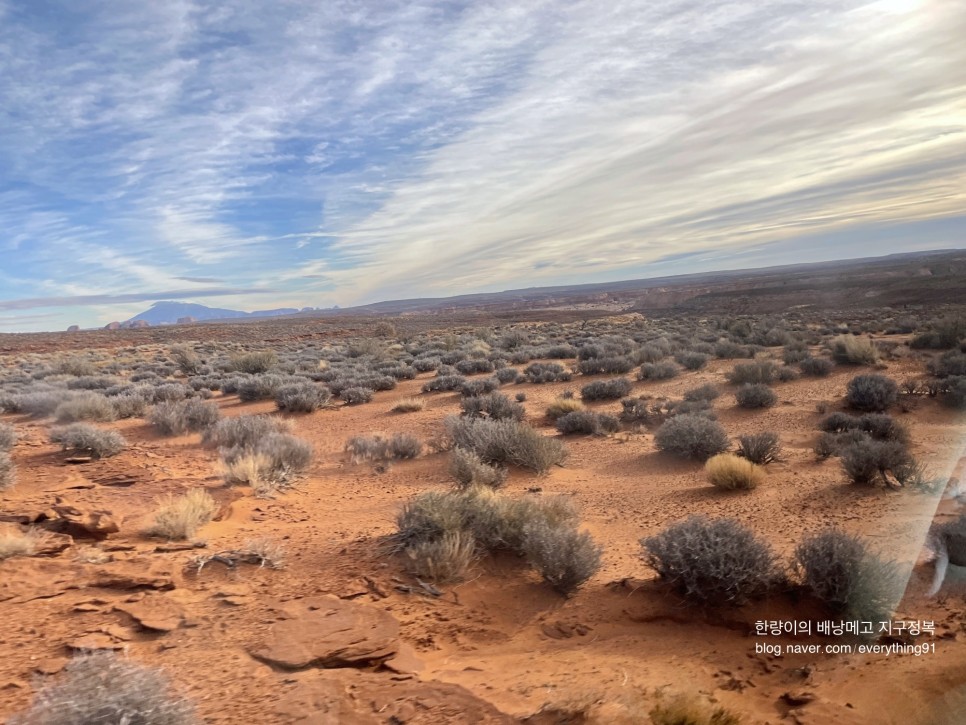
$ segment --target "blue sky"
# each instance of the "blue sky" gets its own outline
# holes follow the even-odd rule
[[[177,299],[239,309],[360,304],[379,300],[671,274],[963,246],[966,169],[966,4],[945,0],[702,2],[696,0],[427,2],[88,1],[0,0],[0,332],[92,326],[129,318],[156,300]]]

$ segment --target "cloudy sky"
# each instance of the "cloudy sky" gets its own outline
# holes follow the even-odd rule
[[[387,299],[618,279],[965,246],[966,200],[966,3],[949,0],[744,0],[482,1],[472,0],[272,0],[130,2],[126,0],[0,0],[0,332],[98,325],[128,318],[157,300],[176,299],[247,310],[283,306],[345,306]]]

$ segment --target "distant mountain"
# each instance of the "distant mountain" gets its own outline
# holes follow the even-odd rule
[[[153,304],[149,309],[129,319],[125,324],[134,323],[138,321],[145,321],[151,325],[176,324],[179,319],[191,318],[195,321],[261,317],[269,317],[294,314],[300,310],[292,308],[285,308],[270,310],[261,310],[250,313],[242,311],[218,308],[213,308],[200,304],[170,301],[162,301]]]

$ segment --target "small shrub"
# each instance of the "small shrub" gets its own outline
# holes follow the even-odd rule
[[[178,345],[171,348],[171,358],[182,372],[186,375],[197,375],[201,369],[202,365],[201,359],[192,349],[185,345]]]
[[[516,369],[509,367],[498,369],[495,373],[495,377],[500,384],[509,384],[516,383],[522,378]]]
[[[729,448],[729,439],[721,425],[705,416],[691,413],[674,416],[666,421],[655,433],[655,443],[660,450],[687,458],[704,460]]]
[[[244,415],[231,418],[225,418],[217,421],[215,425],[205,430],[201,441],[206,446],[222,448],[253,448],[263,439],[275,433],[287,433],[290,429],[290,424],[284,419],[262,415]]]
[[[6,452],[12,449],[16,442],[17,436],[15,428],[11,425],[0,422],[0,452]]]
[[[822,419],[819,424],[820,430],[832,433],[837,433],[857,428],[856,418],[843,412],[833,412]]]
[[[250,446],[242,446],[220,449],[224,478],[229,485],[238,484],[246,484],[252,486],[258,496],[268,495],[290,483],[296,476],[308,468],[312,459],[312,449],[308,443],[287,433],[270,433]]]
[[[505,468],[486,464],[475,452],[456,447],[451,450],[450,472],[459,487],[466,488],[477,485],[492,488],[498,488],[504,485],[508,473]]]
[[[949,377],[947,390],[942,397],[943,404],[951,408],[958,410],[966,410],[966,376],[955,376],[950,378]]]
[[[34,528],[22,529],[18,527],[0,528],[0,562],[6,559],[20,556],[29,557],[37,553],[47,537],[46,533]]]
[[[111,403],[114,407],[115,417],[119,419],[139,418],[144,416],[148,408],[148,403],[146,399],[140,395],[134,394],[125,394],[111,398]]]
[[[523,406],[510,400],[506,395],[499,393],[489,393],[491,394],[461,399],[461,407],[465,415],[477,417],[486,417],[497,420],[509,419],[516,420],[522,420],[525,416],[525,410]]]
[[[831,374],[834,366],[831,361],[824,358],[817,358],[809,356],[802,359],[799,364],[799,368],[804,375],[815,377],[826,377]]]
[[[16,468],[8,452],[4,451],[0,451],[0,492],[8,489],[14,486],[16,482]]]
[[[183,401],[159,403],[153,407],[148,417],[148,421],[161,435],[170,436],[178,436],[193,432],[203,431],[212,426],[220,419],[219,407],[214,403],[192,399]]]
[[[546,414],[549,419],[554,421],[572,412],[584,410],[584,404],[580,401],[574,398],[559,397],[552,402],[546,410]]]
[[[561,365],[557,363],[532,363],[522,371],[528,382],[533,383],[541,384],[557,382],[566,382],[571,380],[572,374]]]
[[[423,401],[416,398],[403,398],[396,402],[390,410],[393,413],[408,413],[421,411],[425,408],[425,404]]]
[[[828,529],[805,539],[795,550],[794,561],[802,586],[836,613],[851,619],[876,622],[889,620],[905,585],[897,566],[872,554],[861,540],[836,529]]]
[[[101,723],[123,723],[133,725],[195,725],[197,721],[193,706],[175,693],[163,672],[125,659],[113,652],[100,651],[76,656],[65,668],[57,681],[41,689],[28,709],[10,721],[11,725],[75,725]]]
[[[120,434],[115,431],[99,429],[87,423],[74,423],[67,426],[53,428],[50,433],[51,442],[60,444],[63,450],[79,453],[85,453],[94,458],[110,457],[120,453],[126,446],[126,441]]]
[[[423,385],[422,392],[437,392],[458,390],[467,382],[465,377],[461,375],[443,375],[432,378]]]
[[[489,373],[494,371],[494,365],[490,360],[484,359],[469,359],[457,362],[455,365],[456,371],[463,375],[468,375],[484,373]]]
[[[534,522],[525,526],[523,537],[523,550],[529,562],[554,589],[565,596],[570,596],[600,569],[602,549],[588,532],[581,532],[571,526],[553,526],[545,522]]]
[[[741,717],[722,707],[716,707],[704,702],[696,696],[688,694],[678,694],[670,697],[664,696],[648,713],[651,725],[741,725]]]
[[[681,366],[690,371],[696,371],[704,368],[710,358],[707,354],[691,351],[679,353],[675,358]]]
[[[776,373],[776,379],[781,382],[788,382],[796,380],[800,377],[799,372],[789,366],[781,366]]]
[[[767,384],[773,382],[777,376],[778,368],[772,361],[760,360],[752,362],[736,364],[734,368],[728,373],[727,378],[729,382],[736,385],[753,384]]]
[[[662,380],[674,378],[679,374],[679,368],[674,362],[668,361],[660,361],[662,362],[646,363],[641,365],[638,375],[638,380]]]
[[[778,435],[773,432],[763,432],[758,434],[744,435],[739,437],[738,455],[756,464],[764,465],[777,460],[781,451],[781,447]]]
[[[445,532],[438,540],[420,541],[406,548],[405,552],[408,559],[408,570],[417,577],[431,580],[441,584],[463,581],[476,558],[477,545],[474,537],[468,532],[458,530]]]
[[[765,408],[774,406],[777,402],[777,395],[767,385],[761,384],[744,384],[736,391],[735,395],[737,404],[742,408],[751,409]]]
[[[619,416],[620,421],[633,425],[649,425],[664,420],[664,416],[644,399],[640,398],[629,398],[621,400],[622,411]]]
[[[834,361],[841,364],[862,365],[875,365],[879,359],[879,353],[871,339],[846,334],[830,339],[829,344]]]
[[[842,448],[839,453],[844,471],[851,482],[857,484],[874,484],[877,478],[881,476],[885,481],[886,473],[902,466],[910,460],[910,454],[900,442],[892,441],[865,440],[851,443]]]
[[[217,504],[204,488],[195,488],[180,496],[169,495],[159,500],[153,523],[148,530],[148,534],[174,540],[183,540],[192,537],[198,529],[213,518],[218,509]]]
[[[110,400],[101,394],[92,392],[85,392],[76,394],[58,405],[54,413],[56,420],[61,423],[68,423],[80,421],[86,421],[107,422],[115,420],[115,410]]]
[[[598,357],[581,360],[577,366],[578,371],[583,375],[604,374],[623,374],[628,372],[634,368],[634,362],[630,358],[623,356],[609,356],[607,357]]]
[[[616,400],[625,397],[631,392],[632,386],[630,381],[625,378],[617,378],[617,379],[602,381],[604,380],[595,381],[586,385],[581,388],[581,398],[586,401],[605,400]]]
[[[684,400],[689,402],[700,401],[711,401],[720,397],[720,391],[714,384],[708,383],[686,391],[683,396]]]
[[[231,358],[230,365],[230,369],[240,372],[255,375],[265,373],[276,365],[278,361],[276,353],[270,350],[245,353],[235,356]]]
[[[927,369],[931,375],[940,378],[947,378],[953,376],[966,376],[966,354],[957,350],[953,350],[943,354],[939,357],[929,361],[927,365]]]
[[[467,381],[460,386],[459,390],[461,397],[469,397],[482,396],[497,391],[500,386],[499,381],[495,378],[490,378],[479,380],[471,380]]]
[[[346,405],[356,405],[370,402],[374,394],[373,389],[362,387],[350,387],[341,391],[340,396],[343,401]]]
[[[898,398],[898,386],[893,380],[877,374],[855,376],[848,382],[846,399],[849,406],[860,411],[880,412],[895,404]]]
[[[515,394],[514,398],[517,402],[521,403],[526,402],[527,398],[527,394],[524,392],[519,392]]]
[[[758,487],[764,478],[763,469],[749,460],[730,453],[721,453],[710,458],[704,466],[709,480],[715,487],[727,490],[750,490]]]
[[[328,405],[332,396],[331,391],[326,387],[312,383],[306,382],[286,385],[279,388],[275,395],[276,408],[280,411],[294,413],[308,413],[313,412]]]
[[[614,416],[606,414],[600,414],[590,411],[578,410],[566,414],[558,418],[555,423],[557,430],[563,434],[605,435],[616,432],[619,428],[619,420]]]
[[[546,437],[524,423],[513,420],[496,420],[464,417],[460,418],[448,418],[445,422],[448,434],[456,446],[475,452],[484,461],[491,464],[520,466],[541,473],[546,472],[551,466],[563,464],[567,454],[566,448],[561,441]]]
[[[354,436],[347,441],[345,448],[353,463],[370,462],[381,462],[416,458],[421,453],[422,443],[412,435],[405,433],[397,433],[387,437],[378,433]]]
[[[767,543],[759,539],[736,519],[727,518],[712,520],[702,516],[692,516],[685,520],[670,526],[660,533],[642,540],[646,563],[657,572],[660,577],[689,601],[705,604],[740,604],[765,595],[780,581],[781,576],[776,557]]]
[[[243,381],[238,385],[237,392],[239,399],[243,402],[252,402],[274,398],[283,385],[283,380],[280,376],[271,374],[263,374],[253,376]]]

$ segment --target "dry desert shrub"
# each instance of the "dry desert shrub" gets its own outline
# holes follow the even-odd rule
[[[632,389],[632,385],[630,381],[625,378],[615,378],[617,379],[602,381],[595,381],[586,385],[581,388],[581,398],[586,401],[607,400],[617,400],[629,395]]]
[[[737,454],[755,464],[764,465],[777,460],[781,452],[781,447],[779,436],[773,432],[763,432],[757,434],[743,435],[739,437]]]
[[[898,398],[898,386],[893,380],[877,374],[854,376],[847,385],[846,401],[850,407],[857,410],[869,412],[880,412],[895,404]]]
[[[827,529],[804,540],[796,549],[793,562],[802,586],[836,613],[862,621],[878,622],[889,618],[901,596],[905,583],[898,566],[873,554],[860,539],[837,529]]]
[[[276,407],[280,411],[294,413],[309,413],[325,407],[331,402],[332,393],[327,387],[309,382],[286,385],[279,388],[275,394]]]
[[[652,725],[741,725],[742,720],[738,715],[722,707],[714,706],[695,695],[688,694],[663,695],[658,702],[648,713]]]
[[[871,339],[846,334],[833,337],[828,344],[834,361],[841,364],[860,365],[875,365],[879,359],[879,353]]]
[[[638,373],[638,379],[643,381],[650,380],[664,380],[676,377],[680,371],[679,367],[672,361],[658,361],[660,362],[646,363],[642,364]]]
[[[532,363],[523,370],[523,374],[528,382],[539,384],[570,381],[573,374],[558,363]]]
[[[764,473],[762,468],[749,460],[730,453],[721,453],[710,458],[704,466],[709,480],[715,487],[727,490],[750,490],[758,487],[764,479]]]
[[[728,449],[730,442],[726,433],[720,424],[702,414],[689,413],[674,416],[661,425],[655,435],[655,443],[660,450],[691,459],[705,460]]]
[[[555,420],[569,413],[584,410],[585,406],[581,401],[571,397],[558,397],[550,404],[546,410],[546,414],[549,419]]]
[[[274,433],[288,433],[291,429],[291,424],[286,420],[275,417],[260,415],[256,416],[246,415],[230,418],[225,418],[220,420],[213,426],[204,431],[202,442],[208,446],[222,448],[252,448],[263,438]]]
[[[16,468],[9,454],[4,451],[0,451],[0,492],[8,489],[15,485],[16,481]]]
[[[445,532],[439,539],[417,542],[406,549],[408,568],[415,576],[429,579],[442,584],[463,581],[477,556],[477,545],[475,539],[471,533],[459,530]]]
[[[284,385],[284,380],[281,376],[273,374],[258,374],[240,382],[237,387],[238,398],[243,402],[252,402],[274,398],[278,392]]]
[[[17,434],[14,426],[0,422],[0,453],[7,452],[11,450],[15,444],[17,439]]]
[[[816,377],[826,377],[831,374],[834,366],[831,361],[824,358],[817,358],[809,356],[802,359],[799,363],[800,370],[805,375]]]
[[[496,392],[492,392],[488,394],[463,398],[460,403],[464,414],[473,417],[486,417],[491,419],[500,420],[506,419],[521,420],[525,417],[525,410],[523,406],[510,400],[506,395]]]
[[[76,656],[65,668],[57,681],[41,689],[28,709],[10,720],[11,725],[92,725],[96,724],[127,725],[194,725],[198,722],[192,704],[175,693],[163,671],[131,662],[112,652],[93,652]]]
[[[484,486],[491,488],[499,488],[505,483],[507,475],[507,469],[487,464],[474,452],[456,446],[451,452],[450,472],[459,487]]]
[[[92,392],[80,392],[72,395],[57,406],[54,412],[55,419],[61,423],[68,423],[80,421],[90,421],[107,422],[115,420],[116,415],[114,407],[111,402],[103,394]]]
[[[90,455],[93,458],[111,457],[118,454],[126,447],[127,443],[123,437],[115,431],[100,429],[88,423],[74,423],[67,426],[53,428],[50,432],[50,441],[61,445],[63,450]]]
[[[561,434],[605,435],[616,432],[620,426],[619,418],[609,414],[603,414],[585,410],[578,410],[559,417],[554,425]]]
[[[170,495],[158,501],[158,507],[154,514],[154,521],[147,533],[151,535],[180,540],[191,538],[201,526],[210,521],[218,510],[218,505],[204,488],[195,488],[178,497]]]
[[[269,496],[292,482],[294,478],[306,470],[311,463],[312,457],[312,448],[307,442],[286,433],[270,433],[253,444],[220,449],[222,472],[226,483],[230,485],[250,485],[257,496]]]
[[[408,413],[422,411],[425,407],[424,401],[411,397],[409,398],[403,398],[396,402],[390,410],[393,413]]]
[[[374,394],[374,390],[367,387],[355,386],[343,389],[340,393],[340,397],[346,405],[356,405],[370,402]]]
[[[126,394],[116,396],[110,399],[117,419],[138,418],[143,417],[148,408],[148,402],[143,396],[135,394]]]
[[[153,407],[148,417],[148,421],[161,435],[170,436],[178,436],[193,432],[204,431],[218,422],[220,415],[217,404],[196,399],[159,403]]]
[[[690,389],[684,393],[683,398],[687,402],[704,401],[712,401],[720,396],[720,390],[713,383],[709,383]]]
[[[704,368],[710,358],[708,354],[695,351],[684,351],[675,356],[675,360],[686,369],[690,371],[696,371]]]
[[[529,562],[554,589],[566,596],[571,595],[600,569],[602,549],[587,532],[581,532],[574,526],[554,526],[542,520],[525,525],[523,533],[523,551]]]
[[[851,483],[873,485],[880,476],[884,481],[888,472],[895,474],[896,470],[900,470],[912,461],[912,457],[904,445],[897,441],[883,441],[867,439],[848,444],[839,450],[843,469]]]
[[[740,604],[766,595],[781,579],[781,573],[775,556],[768,544],[757,537],[737,520],[728,518],[712,519],[702,516],[693,516],[670,526],[658,534],[641,540],[646,563],[658,573],[661,578],[688,601],[701,604]]]
[[[258,374],[265,373],[277,364],[278,358],[275,352],[270,350],[245,353],[232,357],[230,361],[230,365],[231,369],[239,372],[251,374]]]
[[[35,554],[46,538],[46,534],[39,530],[31,528],[22,530],[18,525],[7,528],[0,529],[0,561],[17,556],[31,556]]]
[[[474,451],[485,463],[501,465],[517,465],[543,474],[553,466],[562,464],[566,460],[567,450],[562,442],[544,436],[525,423],[513,420],[498,420],[464,417],[450,417],[445,420],[446,431],[455,446]]]
[[[355,435],[346,442],[345,451],[349,453],[351,462],[355,464],[365,462],[376,463],[415,458],[422,452],[422,443],[412,435],[405,433],[396,433],[388,437],[380,433]]]
[[[736,385],[755,384],[767,384],[772,382],[776,379],[778,372],[778,367],[775,363],[765,360],[760,360],[752,362],[736,364],[734,368],[726,376],[729,382]]]
[[[458,390],[467,382],[465,376],[452,374],[454,375],[438,375],[425,383],[422,388],[422,392],[445,392]]]
[[[774,391],[766,385],[758,383],[759,384],[744,384],[736,391],[735,396],[738,406],[748,409],[768,408],[774,406],[777,402],[778,398]]]
[[[202,362],[199,356],[191,348],[186,345],[176,345],[171,348],[170,355],[172,360],[185,375],[197,375],[202,366]]]

